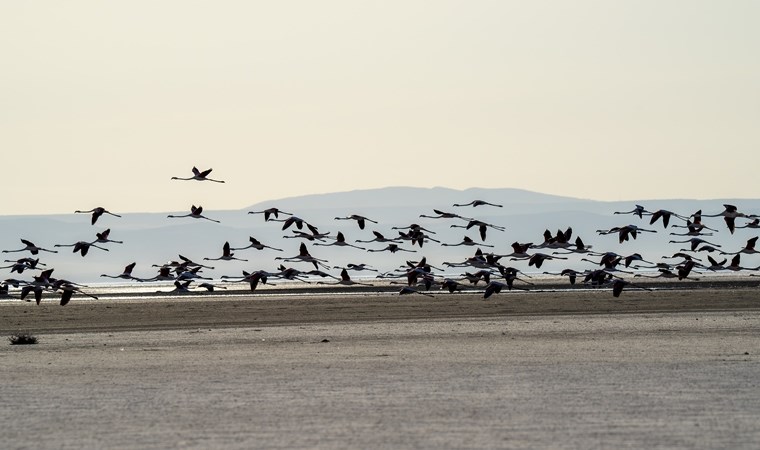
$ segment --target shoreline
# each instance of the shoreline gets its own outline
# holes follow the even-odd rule
[[[431,297],[415,294],[400,296],[395,291],[385,293],[339,292],[317,292],[310,290],[308,295],[287,294],[263,291],[254,294],[200,295],[187,294],[162,298],[134,296],[127,299],[113,300],[108,298],[82,300],[77,298],[64,307],[59,306],[54,296],[47,296],[40,305],[30,302],[10,301],[0,303],[0,335],[23,331],[37,334],[109,331],[140,331],[170,329],[222,328],[239,328],[307,324],[354,323],[471,318],[483,319],[516,316],[582,315],[727,311],[760,311],[760,291],[751,287],[740,288],[660,289],[652,291],[625,290],[619,298],[614,298],[609,289],[591,290],[576,290],[508,291],[483,299],[481,290],[451,294],[438,291]]]

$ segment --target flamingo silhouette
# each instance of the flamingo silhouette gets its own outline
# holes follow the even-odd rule
[[[170,179],[174,180],[191,181],[191,180],[198,181],[209,181],[219,183],[224,183],[224,181],[212,179],[208,178],[208,176],[212,171],[212,169],[208,169],[203,171],[198,171],[197,167],[193,167],[192,170],[193,176],[188,178],[173,177]]]

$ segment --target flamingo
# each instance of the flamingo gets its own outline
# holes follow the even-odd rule
[[[756,218],[750,222],[745,224],[746,225],[739,226],[735,226],[736,229],[743,228],[760,229],[760,219]]]
[[[467,221],[473,220],[472,218],[468,218],[454,213],[446,212],[436,209],[432,209],[438,216],[433,216],[422,214],[418,217],[424,218],[437,219],[441,219],[458,218]]]
[[[123,279],[134,280],[142,282],[143,280],[132,275],[133,270],[136,265],[136,261],[127,265],[122,273],[118,275],[112,276],[114,275],[101,274],[100,277],[105,277],[117,279]]]
[[[482,280],[487,284],[491,282],[490,278],[493,273],[489,270],[482,269],[474,273],[465,272],[462,276],[466,280],[473,285],[477,286],[478,282]]]
[[[314,257],[310,254],[306,245],[302,242],[299,247],[299,255],[291,257],[278,257],[274,260],[280,260],[289,262],[298,261],[310,263],[314,265],[315,269],[319,269],[320,266],[328,270],[329,266],[325,265],[326,260],[318,259]]]
[[[712,233],[703,233],[702,230],[708,228],[703,225],[697,225],[688,220],[687,219],[686,226],[680,226],[688,229],[687,233],[679,233],[671,232],[670,235],[681,236],[712,236]],[[678,227],[677,225],[673,225],[673,227]]]
[[[733,234],[735,229],[735,219],[738,217],[747,217],[744,213],[738,212],[738,208],[734,205],[728,204],[724,204],[724,211],[717,214],[709,215],[703,215],[703,217],[717,217],[722,216],[731,234]]]
[[[343,269],[341,272],[341,279],[336,283],[319,282],[316,284],[337,285],[356,285],[373,286],[372,284],[356,282],[351,279],[349,274],[347,270]]]
[[[580,254],[597,254],[589,250],[594,246],[590,245],[585,245],[581,238],[577,237],[575,241],[575,248],[568,247],[565,252],[552,252],[552,254],[571,254],[575,253]]]
[[[639,205],[635,205],[634,209],[630,211],[620,212],[615,212],[612,214],[630,214],[637,215],[640,219],[643,218],[644,213],[645,214],[650,214],[643,206]]]
[[[399,247],[397,244],[393,243],[389,243],[388,246],[382,249],[369,249],[366,251],[371,252],[379,252],[388,251],[392,253],[395,253],[399,251],[406,252],[416,252],[416,250],[410,250]]]
[[[370,222],[376,224],[378,223],[373,220],[366,217],[359,215],[353,214],[346,217],[335,217],[334,220],[355,220],[362,231],[365,227],[365,223]]]
[[[664,228],[667,228],[671,216],[679,218],[686,221],[688,220],[688,218],[670,211],[662,209],[660,209],[650,214],[652,215],[649,224],[651,225],[661,218],[662,218]]]
[[[208,178],[208,176],[212,171],[212,169],[208,169],[203,171],[198,171],[197,167],[193,167],[192,170],[193,176],[188,178],[172,177],[171,180],[176,180],[189,181],[193,180],[196,181],[210,181],[218,183],[223,183],[225,181],[212,179]]]
[[[760,251],[754,250],[758,239],[758,235],[748,240],[744,248],[736,252],[730,253],[721,251],[719,252],[725,255],[737,255],[741,253],[747,254],[751,254],[760,253]]]
[[[202,258],[205,260],[222,260],[226,261],[235,260],[244,261],[248,261],[247,259],[243,259],[234,257],[234,255],[231,251],[229,242],[227,240],[223,246],[223,253],[221,257],[215,258]]]
[[[50,250],[45,248],[39,247],[30,241],[24,239],[20,239],[25,246],[24,248],[16,250],[3,250],[2,253],[8,253],[28,251],[33,255],[37,255],[41,251],[53,253],[59,253],[55,250]]]
[[[441,284],[440,290],[441,289],[445,289],[449,291],[449,293],[454,293],[455,291],[459,291],[463,290],[463,285],[458,282],[454,280],[447,278],[445,278]]]
[[[16,272],[20,274],[26,269],[32,270],[36,269],[38,265],[45,266],[39,262],[39,259],[26,258],[22,258],[15,261],[7,260],[4,262],[12,262],[13,264],[6,266],[0,267],[0,269],[10,268],[12,273]]]
[[[633,283],[622,279],[614,279],[612,282],[612,289],[613,297],[619,297],[623,291],[624,287],[634,288],[649,291],[653,291],[650,288],[634,286]]]
[[[274,216],[275,219],[279,218],[279,214],[289,215],[293,215],[292,213],[286,212],[279,209],[275,207],[273,207],[260,211],[249,211],[248,214],[264,214],[265,221],[269,221],[271,216]]]
[[[698,230],[706,229],[714,232],[718,232],[718,230],[708,227],[702,224],[702,211],[701,209],[693,213],[690,217],[692,226]],[[689,228],[689,221],[687,217],[687,226],[681,225],[673,225],[673,227],[680,228]]]
[[[674,240],[670,240],[669,243],[690,243],[690,247],[691,247],[690,251],[695,251],[700,244],[706,244],[717,247],[721,247],[721,245],[708,242],[700,238],[694,237],[688,240],[678,241]],[[684,249],[683,251],[689,251]]]
[[[123,241],[118,241],[109,239],[109,237],[111,230],[107,229],[102,232],[96,234],[97,239],[93,242],[102,243],[108,243],[110,242],[114,243],[123,244]]]
[[[393,227],[390,229],[395,230],[408,230],[406,229],[416,232],[427,232],[432,234],[436,234],[434,231],[426,229],[418,224],[414,223],[413,223],[408,226],[404,227]]]
[[[575,284],[578,276],[585,275],[586,272],[579,272],[573,269],[567,268],[558,273],[544,272],[543,273],[548,275],[563,276],[567,276],[571,285]]]
[[[61,306],[64,306],[69,303],[74,293],[78,293],[92,298],[97,300],[99,297],[84,292],[79,288],[69,283],[64,280],[59,280],[54,284],[53,289],[56,291],[60,291],[61,296],[60,303]]]
[[[257,271],[250,273],[242,270],[243,276],[241,279],[236,281],[249,283],[251,291],[255,291],[259,283],[266,284],[268,277],[272,275],[263,271]],[[231,277],[226,276],[222,276],[223,281],[228,282]]]
[[[717,271],[724,270],[726,269],[725,265],[727,261],[728,260],[724,258],[721,262],[719,262],[710,256],[708,254],[708,261],[710,262],[710,266],[706,266],[705,269],[713,271]]]
[[[300,275],[305,274],[303,272],[293,268],[285,268],[282,264],[277,268],[280,272],[274,275],[283,279],[292,280],[297,280],[305,283],[309,283],[309,281],[305,279],[299,278]]]
[[[81,210],[76,210],[75,213],[92,213],[91,224],[93,225],[97,222],[98,218],[104,214],[108,214],[117,217],[122,217],[121,215],[115,214],[109,211],[102,207],[97,207],[87,211]]]
[[[477,227],[482,241],[485,241],[487,229],[490,228],[500,231],[504,231],[505,229],[504,227],[498,226],[480,221],[481,220],[470,220],[466,226],[453,224],[449,226],[452,228],[464,228],[469,230],[470,228]]]
[[[336,240],[329,244],[314,243],[315,246],[344,246],[351,247],[363,250],[367,250],[365,248],[357,246],[347,243],[344,236],[342,232],[338,232],[336,236]]]
[[[424,292],[419,291],[411,287],[407,286],[400,288],[399,295],[401,295],[418,294],[433,298],[435,297],[431,294]]]
[[[660,278],[671,279],[678,278],[679,275],[666,268],[661,268],[657,270],[659,271],[658,275],[635,274],[634,277],[653,278]],[[686,277],[690,279],[699,280],[699,278]]]
[[[73,247],[72,252],[77,253],[75,252],[80,252],[82,257],[86,256],[88,254],[90,247],[97,248],[106,251],[110,251],[107,248],[98,246],[93,243],[83,241],[79,241],[73,244],[55,244],[54,247]]]
[[[464,236],[463,241],[457,244],[451,244],[443,243],[440,245],[445,246],[480,246],[484,247],[493,248],[493,245],[481,244],[477,243],[467,236]]]
[[[197,284],[199,288],[203,288],[207,290],[209,292],[214,292],[216,288],[217,289],[226,289],[226,287],[222,286],[217,286],[210,283],[204,282],[204,283]]]
[[[542,244],[532,247],[535,248],[542,248],[563,249],[567,248],[571,246],[570,241],[573,232],[572,227],[568,227],[566,231],[558,230],[556,236],[553,236],[547,228],[543,234],[544,240]]]
[[[159,281],[169,281],[176,280],[177,277],[172,274],[171,267],[167,266],[161,266],[158,271],[158,275],[151,278],[141,280],[146,282]]]
[[[623,244],[622,243],[629,240],[629,236],[635,240],[638,233],[643,232],[656,233],[656,230],[653,230],[640,228],[632,224],[630,224],[622,227],[614,227],[607,230],[596,230],[597,233],[601,235],[618,234],[619,239],[619,243]]]
[[[751,268],[743,267],[740,266],[740,254],[736,254],[732,259],[730,265],[724,268],[728,269],[726,270],[736,271],[747,270],[752,271],[756,271],[760,269],[760,267]]]
[[[347,270],[362,271],[366,270],[369,271],[378,272],[378,270],[368,265],[369,264],[362,263],[358,264],[350,263],[346,265]],[[333,266],[334,269],[341,269],[344,267],[338,266]]]
[[[532,256],[527,253],[533,244],[531,243],[520,243],[516,241],[511,244],[513,252],[508,254],[500,255],[498,256],[503,257],[513,257],[510,259],[515,260],[528,259]]]
[[[384,237],[384,235],[376,231],[372,231],[373,235],[374,233],[375,238],[371,240],[357,240],[354,242],[361,243],[379,242],[384,243],[388,242],[391,243],[398,243],[402,242],[400,240],[395,238],[393,239],[389,239]]]
[[[641,254],[637,253],[633,253],[633,254],[627,256],[623,258],[624,264],[627,269],[633,261],[639,261],[650,264],[655,264],[651,262],[644,260]]]
[[[465,204],[453,204],[454,207],[461,207],[472,206],[474,207],[486,205],[497,207],[503,207],[503,205],[491,203],[488,202],[483,200],[474,200],[470,202]]]
[[[230,250],[244,250],[249,248],[253,248],[257,250],[263,250],[264,248],[268,248],[277,251],[283,251],[282,249],[276,248],[269,246],[263,244],[255,238],[249,235],[250,244],[248,246],[239,248],[233,248]]]
[[[540,268],[544,261],[547,260],[562,259],[564,260],[568,259],[564,257],[553,256],[541,253],[535,253],[530,257],[528,262],[529,266],[535,266],[537,269]]]
[[[417,243],[421,248],[425,242],[432,241],[437,243],[441,242],[427,235],[420,230],[411,229],[406,233],[399,231],[399,238],[403,240],[407,240],[411,241],[413,247]]]
[[[513,288],[521,290],[528,290],[524,288],[520,288],[513,286],[509,280],[506,281],[508,282],[504,283],[497,281],[493,281],[489,282],[485,289],[483,298],[488,299],[491,295],[495,293],[500,293],[505,287],[509,290],[513,289]]]
[[[197,207],[192,204],[190,213],[185,215],[168,215],[167,218],[177,218],[190,217],[196,219],[203,219],[217,223],[220,223],[220,221],[208,218],[202,215],[203,209],[200,205]]]
[[[201,267],[197,266],[190,269],[180,271],[177,276],[177,280],[182,281],[190,279],[197,279],[212,280],[208,277],[204,277],[199,274]]]
[[[286,235],[282,238],[297,238],[306,239],[310,241],[317,241],[324,242],[326,238],[328,238],[331,232],[319,233],[321,232],[312,232],[308,233],[298,230],[291,230],[294,235]]]

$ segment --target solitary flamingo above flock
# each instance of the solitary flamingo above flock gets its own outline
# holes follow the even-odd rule
[[[222,275],[222,283],[246,282],[252,291],[274,279],[312,282],[310,277],[331,278],[334,282],[316,281],[319,285],[368,286],[373,284],[353,280],[348,271],[374,271],[377,279],[403,280],[404,286],[398,293],[402,295],[416,293],[430,296],[433,287],[454,293],[476,289],[486,299],[505,290],[528,290],[531,282],[519,277],[521,270],[503,265],[500,261],[517,261],[539,269],[545,264],[555,264],[573,254],[602,258],[598,261],[582,258],[600,268],[584,269],[563,268],[560,272],[542,272],[568,278],[572,285],[580,279],[587,286],[610,287],[614,296],[619,296],[624,288],[650,289],[623,278],[621,274],[632,274],[636,277],[694,279],[693,272],[758,271],[760,267],[741,267],[739,256],[760,253],[755,248],[758,237],[750,238],[738,251],[726,252],[719,245],[702,239],[719,231],[702,224],[702,218],[723,217],[730,234],[741,228],[760,228],[760,218],[740,212],[736,206],[725,204],[723,212],[703,215],[701,210],[689,215],[661,209],[651,212],[639,204],[629,211],[614,211],[613,215],[631,215],[654,226],[661,221],[663,229],[674,228],[687,229],[684,233],[671,232],[670,235],[689,237],[684,240],[672,239],[669,243],[690,244],[688,248],[663,259],[680,259],[677,263],[647,261],[638,253],[619,255],[613,252],[596,252],[579,237],[574,240],[572,227],[552,233],[547,229],[540,244],[513,242],[511,254],[484,253],[482,249],[494,248],[485,241],[495,239],[486,232],[504,233],[508,228],[479,219],[437,209],[432,210],[435,215],[419,214],[420,218],[456,221],[448,227],[477,231],[480,243],[465,234],[461,242],[442,242],[432,236],[437,233],[415,223],[405,227],[390,227],[398,233],[390,238],[372,229],[373,239],[347,239],[345,232],[321,232],[317,226],[294,214],[275,207],[247,213],[263,215],[265,223],[281,223],[279,229],[293,233],[282,237],[302,239],[297,256],[273,258],[283,263],[305,263],[313,266],[314,270],[304,271],[281,265],[271,272],[261,269],[243,272],[242,276]],[[425,244],[446,247],[477,247],[476,253],[460,262],[443,261],[442,266],[465,269],[460,278],[435,275],[441,269],[429,264],[423,255],[419,261],[406,261],[400,268],[382,273],[365,263],[350,263],[343,266],[330,266],[328,260],[311,255],[306,241],[317,247],[351,247],[350,251],[419,253]],[[58,292],[63,306],[76,294],[96,297],[83,291],[84,286],[70,281],[53,278],[53,270],[37,259],[21,258],[4,267],[18,273],[40,271],[29,280],[7,279],[0,283],[0,294],[10,296],[13,292],[9,287],[19,289],[22,300],[32,293],[37,303],[41,301],[43,292]],[[158,265],[158,274],[144,278],[133,275],[137,262],[129,262],[119,275],[102,274],[101,277],[138,282],[174,281],[174,293],[190,292],[194,280],[211,280],[202,274],[203,269],[212,269],[180,255],[180,260]],[[203,261],[249,261],[236,256],[234,252],[248,249],[282,251],[249,235],[247,246],[233,248],[227,240],[222,247],[221,256],[203,257]],[[96,234],[96,240],[54,245],[58,248],[71,247],[85,257],[91,248],[108,251],[103,245],[124,243],[110,238],[110,228]],[[601,236],[615,233],[620,244],[637,239],[640,233],[659,233],[656,229],[644,228],[631,223],[596,231]],[[193,177],[171,177],[171,180],[224,183],[226,181],[208,178],[213,169],[202,170],[192,167]],[[368,224],[379,225],[378,221],[359,214],[334,217],[335,221],[355,221],[361,233]],[[23,248],[6,250],[2,253],[28,252],[35,256],[43,252],[57,253],[22,238]],[[192,205],[188,214],[166,216],[171,219],[186,218],[201,219],[216,223],[220,221],[203,215],[203,206]],[[452,208],[480,207],[503,208],[501,204],[478,199],[465,203],[452,203]],[[700,252],[717,253],[734,256],[729,266],[708,256],[709,264],[703,263],[697,256]],[[100,206],[89,210],[78,210],[74,213],[91,214],[91,226],[104,214],[122,218]],[[369,248],[350,243],[385,244],[385,247]],[[214,284],[198,283],[199,288],[213,292]],[[642,269],[657,269],[657,275],[634,272]],[[339,277],[324,270],[340,269]],[[747,223],[736,225],[737,218],[747,218]],[[483,292],[477,289],[480,282],[486,283]],[[535,251],[541,249],[559,250],[545,253]],[[401,246],[406,241],[411,248]],[[674,219],[684,222],[671,224]]]

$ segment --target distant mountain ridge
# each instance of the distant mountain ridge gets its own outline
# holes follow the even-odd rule
[[[480,188],[472,188],[461,190],[442,187],[424,188],[398,186],[373,189],[367,189],[289,197],[262,202],[252,205],[245,209],[265,208],[272,204],[280,205],[284,209],[292,205],[299,205],[303,210],[327,207],[333,208],[342,207],[346,208],[367,206],[376,207],[409,206],[427,206],[433,204],[466,203],[475,199],[480,199],[496,203],[519,204],[547,204],[567,202],[585,202],[594,200],[586,200],[570,197],[546,194],[515,188],[500,188],[496,189]]]

